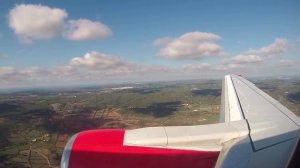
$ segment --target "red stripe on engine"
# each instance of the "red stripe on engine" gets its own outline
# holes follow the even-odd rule
[[[86,168],[90,167],[109,168],[183,168],[210,168],[214,166],[218,158],[219,152],[213,151],[204,151],[184,150],[160,148],[130,146],[123,146],[124,132],[126,131],[117,129],[118,130],[96,130],[86,131],[79,134],[73,144],[69,162],[69,168]]]

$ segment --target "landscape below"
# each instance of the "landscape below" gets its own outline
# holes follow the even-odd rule
[[[188,81],[159,82],[155,83],[136,83],[110,86],[61,89],[44,89],[0,94],[0,167],[59,167],[60,160],[64,146],[69,138],[77,132],[89,129],[108,128],[115,128],[132,129],[144,127],[160,126],[192,125],[218,123],[219,117],[219,111],[221,99],[221,80],[192,80]],[[253,79],[252,81],[261,89],[273,97],[300,117],[300,79]]]

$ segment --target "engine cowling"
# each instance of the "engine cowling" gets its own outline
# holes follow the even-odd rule
[[[123,145],[125,130],[119,129],[102,129],[100,130],[92,130],[81,132],[71,137],[64,150],[61,165],[62,168],[96,167],[107,168],[142,168],[155,168],[159,167],[168,168],[178,168],[201,167],[206,168],[214,166],[220,152],[212,151],[202,151],[190,150],[176,149],[152,147],[134,146]]]

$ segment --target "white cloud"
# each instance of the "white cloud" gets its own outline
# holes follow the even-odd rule
[[[75,57],[65,64],[51,69],[47,69],[42,67],[29,67],[21,69],[13,67],[0,67],[0,87],[30,86],[40,85],[46,85],[50,83],[54,85],[71,84],[95,83],[99,82],[105,83],[113,81],[125,81],[129,82],[136,79],[145,80],[149,80],[156,79],[163,75],[167,74],[172,71],[170,68],[157,65],[141,64],[131,62],[123,60],[118,57],[93,51],[85,54],[81,57]]]
[[[87,19],[69,20],[66,24],[64,20],[68,17],[68,13],[65,10],[57,8],[52,8],[47,6],[30,4],[19,4],[9,11],[8,17],[9,25],[22,43],[27,44],[31,44],[35,40],[46,39],[50,39],[58,35],[61,35],[68,40],[81,41],[100,39],[106,38],[112,34],[111,29],[107,26],[99,21],[92,21]]]
[[[244,64],[256,64],[261,63],[276,56],[280,55],[286,52],[287,50],[287,41],[286,39],[282,39],[278,38],[274,40],[274,42],[264,47],[262,47],[258,49],[251,49],[243,53],[233,57],[224,62],[225,65],[229,65],[229,64],[237,66]]]
[[[66,28],[63,33],[63,37],[70,40],[81,41],[87,40],[102,39],[107,37],[111,35],[112,33],[111,29],[107,26],[99,21],[93,21],[86,19],[80,19],[76,20],[72,20],[68,21]]]
[[[52,74],[59,79],[67,79],[78,78],[82,78],[82,77],[75,68],[69,65],[62,65],[64,66],[60,66],[53,70]]]
[[[76,57],[71,60],[69,64],[71,67],[89,71],[89,72],[105,74],[119,74],[130,73],[136,70],[136,65],[132,63],[125,61],[124,61],[117,57],[93,51],[94,52],[87,53],[82,57]]]
[[[225,72],[232,69],[238,68],[241,67],[236,64],[221,65],[217,64],[215,65],[206,63],[202,63],[200,64],[186,64],[182,65],[182,69],[185,71],[199,71],[206,72],[217,71],[221,71]]]
[[[283,68],[289,67],[293,67],[295,64],[295,62],[291,60],[286,59],[282,59],[278,61],[277,66]]]
[[[264,59],[257,55],[251,54],[247,55],[239,55],[232,58],[227,62],[231,62],[229,63],[233,64],[231,63],[236,64],[244,64],[259,63],[263,61]]]
[[[18,69],[14,67],[8,66],[4,67],[0,67],[0,79],[3,83],[4,84],[23,84],[32,81],[36,81],[34,82],[40,81],[45,82],[51,78],[53,78],[51,71],[48,70],[40,67],[30,67],[22,69]]]
[[[15,72],[15,68],[8,66],[4,66],[6,67],[0,67],[0,76],[2,77],[7,75],[12,74]]]
[[[86,75],[87,76],[93,76],[95,79],[95,75],[102,76],[111,77],[137,75],[144,76],[145,74],[149,74],[157,72],[167,72],[171,70],[169,68],[156,65],[140,64],[135,63],[123,60],[118,57],[93,51],[88,53],[87,53],[82,57],[76,57],[70,60],[69,64],[67,66],[78,72],[75,73],[82,73]]]
[[[162,38],[156,39],[153,43],[154,46],[162,46],[166,45],[172,41],[174,39],[170,37],[164,37]]]
[[[217,56],[222,54],[222,48],[221,46],[217,44],[217,42],[220,38],[221,37],[217,35],[212,33],[200,32],[189,32],[171,40],[170,38],[161,38],[154,41],[154,44],[158,45],[162,45],[162,47],[159,52],[158,55],[168,58],[173,59],[201,59],[204,57],[213,56]]]
[[[274,40],[274,42],[265,47],[263,47],[257,50],[253,49],[250,50],[246,53],[250,54],[254,54],[258,55],[262,57],[268,58],[285,53],[287,50],[287,43],[288,43],[286,39],[278,38]]]
[[[36,39],[49,39],[61,33],[63,29],[64,24],[64,20],[68,15],[66,11],[62,9],[56,8],[51,8],[46,6],[40,5],[22,4],[18,4],[14,8],[10,10],[8,17],[9,17],[9,26],[13,29],[15,33],[23,43],[32,43]]]
[[[194,70],[209,70],[213,68],[212,65],[211,65],[207,63],[203,63],[201,64],[186,64],[182,65],[182,69],[187,71]]]

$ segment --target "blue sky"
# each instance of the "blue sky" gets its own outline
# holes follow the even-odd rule
[[[279,75],[298,74],[300,57],[299,53],[300,35],[300,0],[277,0],[267,1],[251,0],[225,1],[208,0],[164,1],[158,0],[104,1],[100,0],[88,1],[40,1],[4,1],[0,0],[0,87],[16,87],[79,84],[96,84],[133,81],[166,80],[196,78],[206,78],[212,76],[221,76],[228,73],[242,73],[246,76]],[[154,43],[163,38],[161,44]]]

